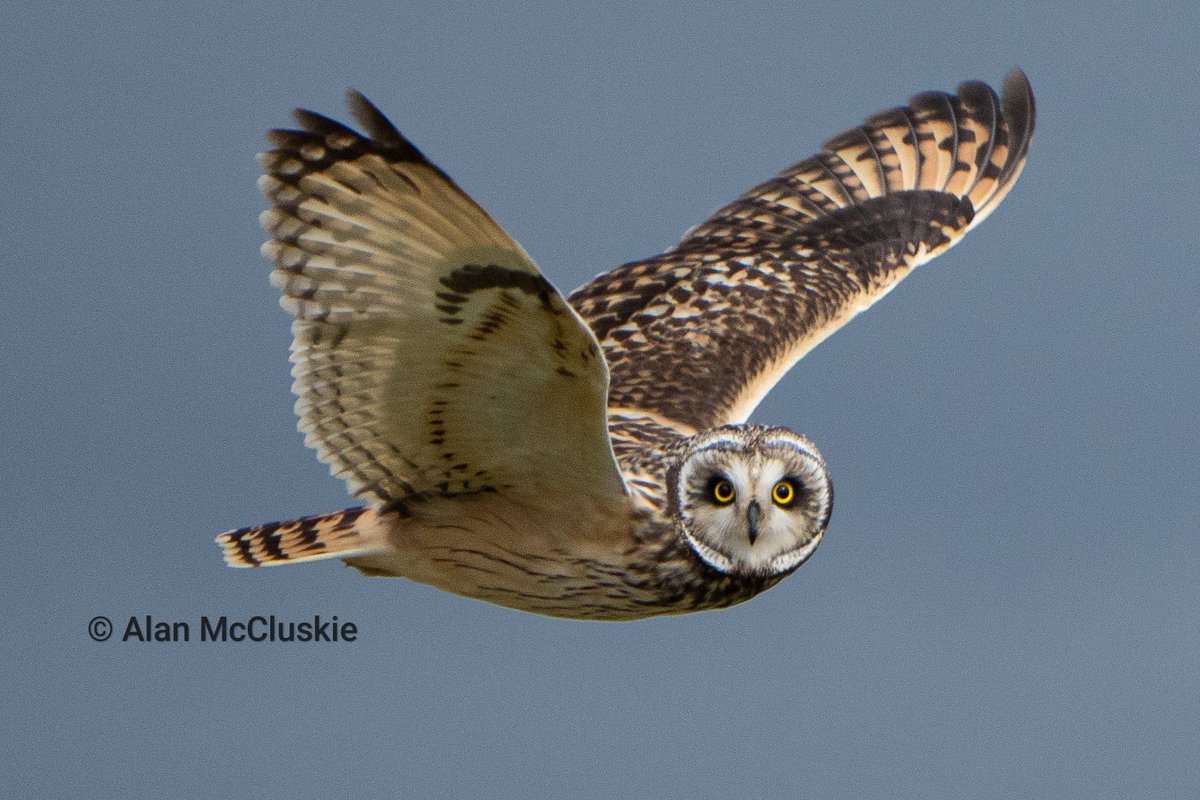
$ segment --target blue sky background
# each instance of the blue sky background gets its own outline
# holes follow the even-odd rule
[[[0,767],[11,797],[822,797],[1185,797],[1200,789],[1200,585],[1197,218],[1200,12],[1184,4],[999,4],[789,3],[420,5],[392,3],[302,5],[215,3],[164,10],[147,4],[11,5],[0,28],[0,221],[5,333],[0,349],[0,519],[4,529]],[[804,359],[753,417],[811,435],[830,462],[838,500],[824,545],[799,573],[751,603],[723,612],[629,624],[576,624],[508,611],[400,581],[366,581],[334,562],[251,572],[225,568],[211,537],[226,528],[344,507],[346,492],[301,444],[288,395],[288,326],[260,257],[255,154],[295,104],[344,118],[343,91],[360,88],[511,232],[564,291],[615,264],[661,251],[717,206],[814,151],[825,138],[916,93],[977,77],[996,84],[1014,64],[1030,74],[1040,114],[1027,169],[1004,205],[965,240]],[[359,642],[322,646],[94,643],[85,632],[89,618],[150,613],[160,618],[338,615],[359,625]]]

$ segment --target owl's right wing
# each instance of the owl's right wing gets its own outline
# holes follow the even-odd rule
[[[348,104],[367,136],[322,116],[301,109],[294,112],[301,129],[271,131],[267,136],[274,149],[262,154],[260,187],[271,204],[261,220],[270,237],[263,251],[274,264],[271,281],[282,290],[281,304],[294,315],[292,355],[296,411],[307,442],[355,494],[377,507],[399,507],[432,496],[457,496],[485,492],[564,493],[564,497],[621,495],[625,488],[613,456],[606,424],[607,369],[594,336],[518,245],[484,211],[412,145],[362,95],[351,93]]]

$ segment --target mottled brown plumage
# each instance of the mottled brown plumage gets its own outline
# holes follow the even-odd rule
[[[351,92],[350,107],[366,135],[310,111],[295,112],[300,129],[271,131],[260,185],[271,206],[261,219],[271,238],[264,247],[285,307],[293,314],[293,387],[305,440],[368,507],[228,532],[217,537],[231,566],[255,566],[337,556],[366,574],[405,577],[468,596],[539,613],[591,619],[626,619],[728,606],[761,592],[799,567],[818,546],[829,518],[833,494],[821,456],[806,438],[782,429],[739,424],[795,361],[924,262],[951,247],[1005,197],[1024,164],[1035,114],[1026,76],[1014,69],[1005,82],[1002,101],[985,83],[963,83],[954,95],[928,92],[828,141],[818,155],[797,164],[718,211],[665,254],[612,269],[563,299],[514,241],[360,95]]]
[[[820,154],[799,163],[716,212],[664,255],[616,267],[572,293],[569,299],[603,345],[611,376],[610,407],[638,409],[696,430],[745,419],[770,388],[806,352],[892,288],[917,265],[943,252],[994,209],[1010,188],[1023,166],[1033,125],[1033,101],[1027,80],[1018,69],[1006,79],[1003,104],[985,83],[962,83],[956,95],[925,93],[914,97],[910,106],[887,111],[828,141]]]

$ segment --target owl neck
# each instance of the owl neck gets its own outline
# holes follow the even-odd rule
[[[644,525],[635,535],[644,545],[638,549],[643,555],[627,565],[631,582],[637,582],[643,589],[652,587],[663,603],[675,606],[677,613],[723,608],[741,603],[770,588],[789,575],[795,569],[777,574],[740,574],[719,572],[700,559],[686,543],[681,525],[657,522]]]

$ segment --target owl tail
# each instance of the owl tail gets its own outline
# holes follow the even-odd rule
[[[326,514],[244,528],[225,532],[216,537],[216,541],[222,546],[226,563],[233,567],[254,567],[290,563],[336,557],[343,558],[373,552],[379,549],[366,535],[369,523],[375,519],[375,511],[360,507]]]

